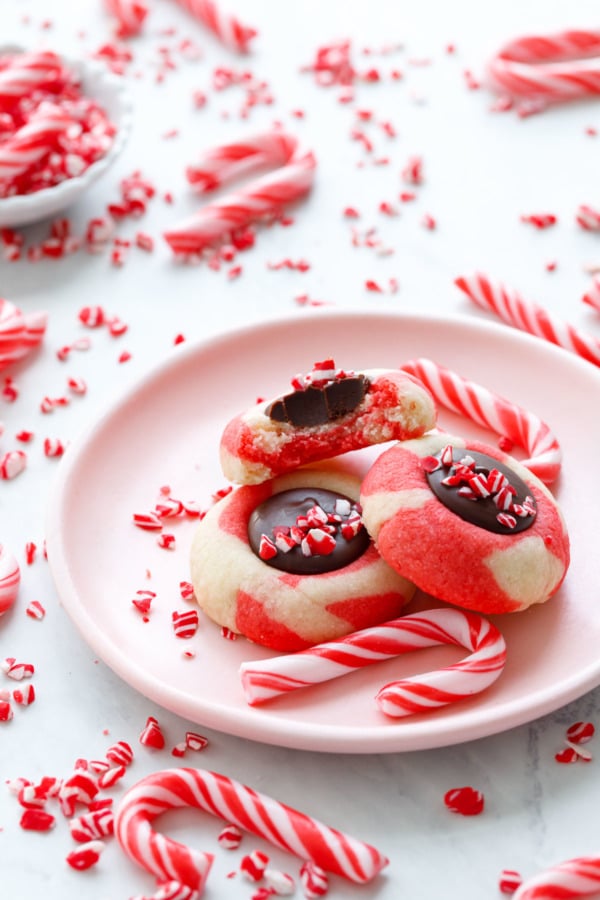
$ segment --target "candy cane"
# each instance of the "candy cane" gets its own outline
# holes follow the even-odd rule
[[[552,483],[560,473],[562,453],[558,440],[548,426],[536,415],[475,382],[467,380],[455,372],[428,359],[421,358],[409,361],[401,366],[403,370],[419,379],[429,390],[437,402],[449,410],[465,416],[478,424],[492,429],[521,447],[531,456],[521,462],[547,484]]]
[[[600,857],[580,857],[563,862],[540,873],[525,881],[513,895],[513,900],[568,900],[593,895],[597,895],[600,890]]]
[[[37,89],[60,80],[63,72],[63,63],[58,55],[50,51],[28,53],[20,53],[10,57],[6,66],[0,70],[0,103],[5,104],[29,96]]]
[[[24,313],[11,302],[0,298],[0,370],[13,363],[23,358],[36,346],[40,343],[45,333],[47,322],[47,314],[43,312]]]
[[[104,0],[105,6],[108,12],[116,21],[117,26],[116,31],[117,36],[124,38],[135,36],[141,31],[144,22],[148,14],[148,9],[146,5],[138,0]]]
[[[27,171],[54,148],[58,137],[76,124],[74,119],[58,105],[44,100],[32,113],[29,121],[10,138],[0,145],[0,179],[11,180]]]
[[[600,31],[582,31],[566,31],[552,36],[528,36],[519,38],[505,45],[491,61],[488,68],[491,79],[504,90],[513,95],[556,102],[600,94]]]
[[[188,173],[189,180],[205,191],[230,180],[242,171],[246,172],[266,164],[280,166],[276,170],[255,180],[239,191],[203,208],[196,214],[165,234],[165,238],[176,254],[197,254],[223,240],[233,231],[263,218],[278,214],[289,204],[306,195],[312,187],[316,162],[312,153],[298,152],[296,139],[282,132],[272,132],[235,144],[230,144],[210,150],[197,166],[191,167]]]
[[[0,544],[0,615],[6,612],[14,603],[18,593],[20,581],[20,569],[16,559],[12,553],[4,546]]]
[[[481,274],[477,273],[469,277],[460,277],[454,282],[479,307],[492,312],[509,324],[546,340],[571,352],[596,365],[600,365],[600,341],[551,315],[541,306],[526,302],[517,292],[491,280]]]
[[[473,652],[462,661],[446,668],[387,684],[378,691],[375,699],[379,708],[388,716],[401,717],[436,709],[484,690],[498,678],[503,669],[506,656],[505,642],[499,631],[485,619],[473,613],[443,608],[405,616],[293,654],[274,657],[263,661],[243,663],[240,668],[242,684],[249,705],[257,705],[296,689],[303,688],[339,677],[360,668],[421,648],[447,644],[462,646]]]
[[[178,0],[179,5],[186,9],[189,13],[200,21],[226,46],[236,51],[243,53],[248,52],[250,40],[257,35],[256,30],[243,24],[236,18],[220,11],[214,0]]]
[[[220,774],[201,769],[180,768],[162,770],[143,779],[125,794],[116,813],[115,832],[122,847],[128,856],[162,881],[175,881],[201,894],[213,860],[213,854],[194,850],[154,831],[152,821],[168,810],[190,807],[206,811],[242,829],[269,841],[274,845],[354,882],[363,883],[373,879],[388,862],[375,848],[325,825],[309,816]]]

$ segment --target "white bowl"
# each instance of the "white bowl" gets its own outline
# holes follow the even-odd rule
[[[109,72],[103,64],[93,61],[75,60],[61,54],[66,64],[76,72],[81,79],[83,93],[96,101],[105,111],[116,127],[116,133],[108,152],[84,171],[81,175],[70,178],[54,186],[29,194],[0,199],[0,226],[13,227],[30,224],[53,216],[77,201],[90,185],[94,183],[112,164],[123,149],[131,129],[132,104],[122,78]],[[23,51],[23,47],[3,46],[0,50],[0,54]]]

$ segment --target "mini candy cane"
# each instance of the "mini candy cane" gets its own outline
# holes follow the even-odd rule
[[[249,48],[249,43],[257,34],[256,30],[243,24],[235,17],[222,13],[214,0],[178,0],[179,5],[186,9],[189,13],[200,21],[226,46],[241,53],[246,53]]]
[[[463,415],[480,425],[488,427],[522,447],[531,456],[521,462],[543,481],[548,484],[554,481],[560,473],[562,453],[558,440],[547,425],[533,413],[494,393],[481,385],[463,378],[455,372],[430,360],[421,358],[407,362],[401,366],[403,370],[419,379],[429,389],[435,400],[449,410]]]
[[[526,302],[517,292],[491,280],[481,274],[477,273],[469,277],[459,277],[454,283],[479,307],[492,312],[509,324],[552,343],[578,355],[596,365],[600,365],[600,341],[551,315],[541,306]]]
[[[527,36],[515,39],[504,46],[489,64],[489,75],[496,84],[512,95],[555,102],[566,101],[582,97],[600,95],[600,31],[568,31],[548,36]]]
[[[175,880],[201,894],[213,860],[213,854],[191,849],[154,831],[151,822],[167,810],[182,808],[201,809],[268,841],[351,881],[363,883],[373,879],[388,862],[375,848],[325,825],[309,816],[220,774],[201,769],[179,768],[160,771],[143,779],[125,794],[116,813],[115,832],[125,853],[161,881]]]
[[[503,670],[506,654],[505,642],[499,631],[485,619],[473,613],[447,608],[443,608],[405,616],[293,654],[280,656],[257,662],[244,662],[240,668],[242,684],[248,704],[256,705],[291,691],[333,679],[366,666],[421,648],[447,644],[462,646],[474,652],[462,661],[444,669],[386,684],[376,695],[376,704],[386,714],[393,717],[402,717],[435,709],[482,691],[495,681]]]
[[[15,102],[24,97],[30,96],[37,89],[53,82],[60,82],[63,76],[63,65],[59,56],[51,51],[40,51],[42,52],[20,53],[11,56],[7,66],[0,70],[0,104],[4,105],[11,102]]]
[[[12,553],[4,546],[0,543],[0,615],[6,612],[14,603],[18,594],[20,579],[20,569],[16,559]]]
[[[563,862],[540,873],[525,881],[513,895],[513,900],[565,900],[573,900],[577,898],[597,895],[600,890],[600,857],[580,857]]]
[[[203,208],[196,214],[165,234],[164,237],[176,254],[197,254],[223,240],[232,232],[262,218],[278,214],[287,205],[306,195],[312,187],[316,162],[312,153],[299,153],[296,140],[279,131],[237,144],[229,144],[208,152],[200,164],[189,171],[188,176],[192,183],[201,185],[203,190],[222,184],[241,171],[269,164],[279,166],[275,171],[257,179],[235,193]],[[236,147],[239,156],[235,160]]]
[[[53,149],[59,136],[76,124],[74,119],[56,104],[44,100],[32,113],[29,121],[10,138],[0,145],[0,180],[11,180],[25,172]]]
[[[117,36],[124,38],[135,36],[140,32],[145,19],[148,14],[148,9],[146,5],[138,0],[104,0],[105,6],[108,12],[116,21],[117,25],[116,32]]]

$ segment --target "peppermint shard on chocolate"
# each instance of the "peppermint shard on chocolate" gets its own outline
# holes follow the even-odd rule
[[[402,440],[421,436],[435,425],[435,406],[429,391],[414,377],[397,369],[374,369],[357,372],[337,368],[332,358],[315,363],[312,372],[294,377],[291,382],[291,390],[251,408],[232,419],[226,427],[221,440],[220,453],[223,472],[229,480],[242,484],[255,484],[295,469],[301,465],[319,461],[371,445],[393,440]]]

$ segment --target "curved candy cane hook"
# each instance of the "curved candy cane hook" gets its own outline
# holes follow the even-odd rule
[[[143,779],[126,793],[116,813],[115,833],[126,854],[162,882],[176,882],[196,892],[193,896],[200,896],[213,860],[213,854],[191,849],[155,831],[152,826],[154,820],[169,809],[194,808],[206,811],[266,840],[275,846],[289,851],[305,860],[309,860],[326,870],[358,883],[370,881],[389,861],[373,847],[327,826],[317,820],[218,773],[200,769],[176,768],[163,770]]]

